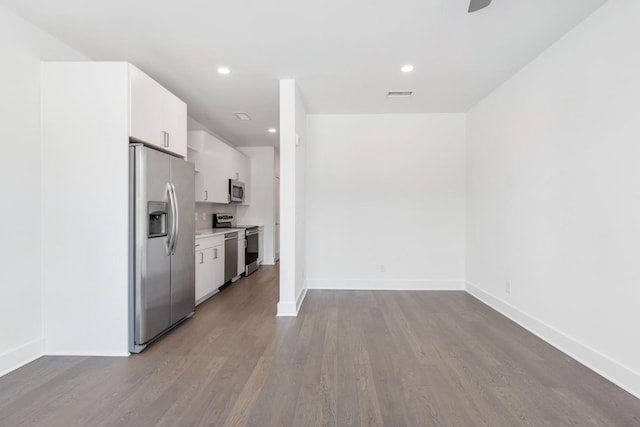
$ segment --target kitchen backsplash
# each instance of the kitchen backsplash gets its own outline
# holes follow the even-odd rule
[[[212,228],[213,224],[213,214],[218,213],[227,213],[236,214],[236,205],[219,204],[211,203],[196,203],[195,211],[196,213],[196,230]]]

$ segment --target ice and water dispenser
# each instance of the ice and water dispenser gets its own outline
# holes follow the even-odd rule
[[[148,234],[148,238],[163,237],[167,236],[167,202],[148,202],[149,227]]]

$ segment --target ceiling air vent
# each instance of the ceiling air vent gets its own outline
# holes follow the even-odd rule
[[[402,98],[409,97],[413,96],[414,92],[412,91],[389,91],[387,95],[388,98]]]
[[[251,118],[247,113],[241,112],[235,112],[233,113],[239,120],[244,121],[250,121],[251,119]]]

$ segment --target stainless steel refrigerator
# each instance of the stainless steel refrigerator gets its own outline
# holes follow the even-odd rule
[[[139,144],[131,144],[129,157],[130,169],[130,240],[129,347],[129,352],[138,353],[170,329],[194,313],[195,305],[195,224],[194,216],[195,204],[194,165],[184,160]]]

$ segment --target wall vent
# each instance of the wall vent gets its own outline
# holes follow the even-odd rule
[[[409,97],[413,96],[414,92],[409,90],[407,91],[389,91],[387,95],[388,98],[400,98]]]
[[[250,121],[251,119],[251,118],[247,113],[241,112],[235,112],[233,113],[239,120],[244,121]]]

